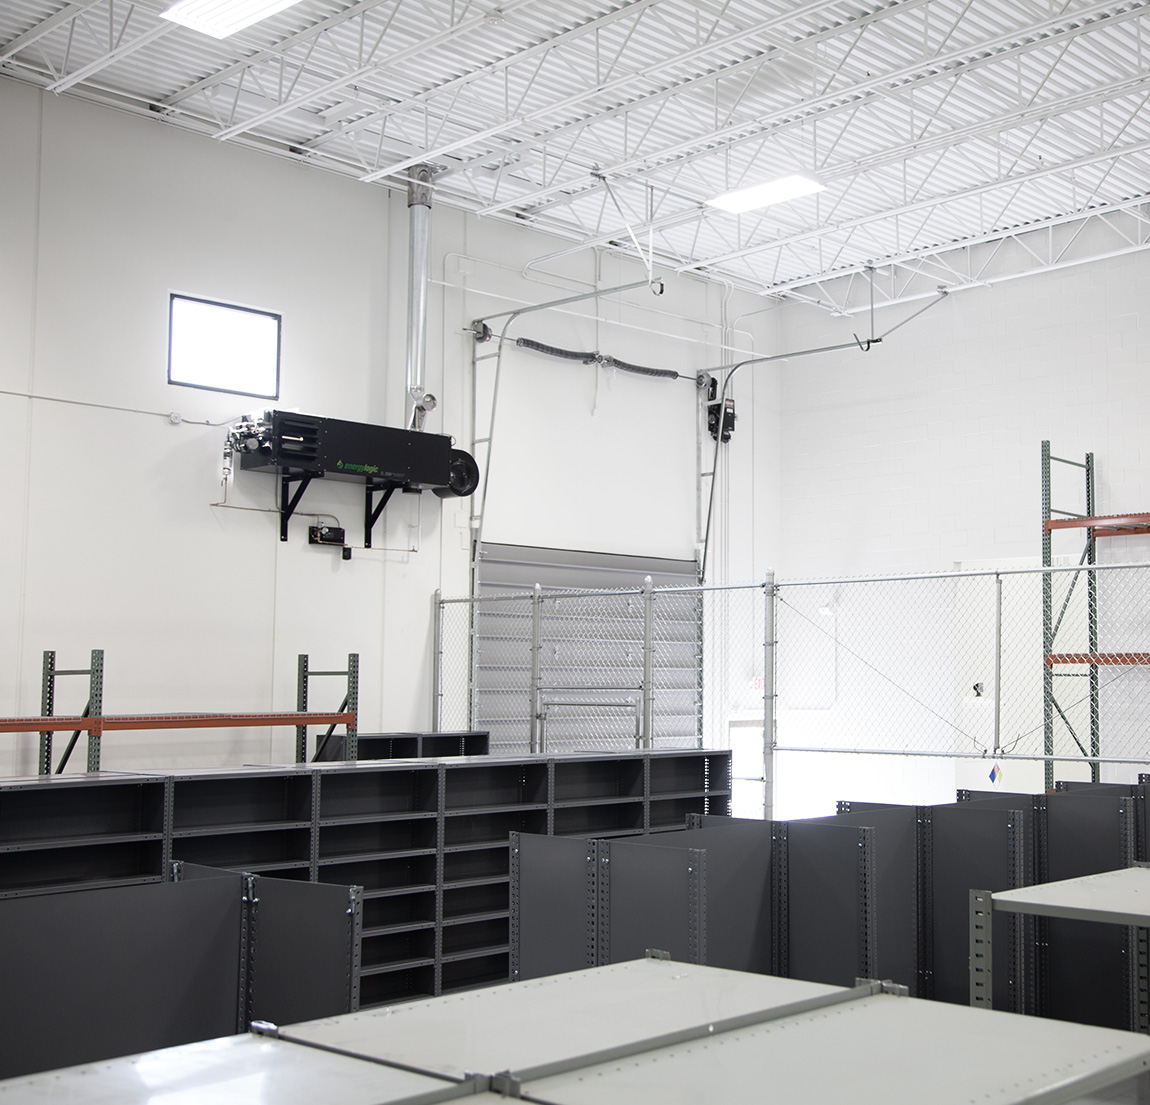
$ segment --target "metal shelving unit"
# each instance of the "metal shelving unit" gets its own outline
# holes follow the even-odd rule
[[[358,734],[356,759],[360,761],[430,758],[485,755],[489,753],[490,737],[488,731],[447,731],[443,732],[410,732]],[[335,733],[327,743],[322,756],[316,757],[323,761],[341,761],[348,758],[344,754],[344,737]]]
[[[363,926],[360,1003],[366,1007],[503,981],[510,976],[510,872],[508,842],[511,832],[585,835],[590,824],[615,836],[682,826],[687,813],[728,813],[730,798],[730,752],[683,750],[632,754],[458,758],[256,767],[149,775],[115,774],[38,777],[0,782],[0,898],[88,886],[164,881],[169,859],[297,880],[363,886]]]
[[[1150,952],[1147,931],[1150,926],[1150,870],[1144,865],[1109,871],[997,893],[975,889],[970,891],[970,944],[971,950],[970,1005],[981,1008],[992,1008],[994,945],[992,920],[997,912],[1031,917],[1122,926],[1132,932],[1131,954],[1123,956],[1128,972],[1128,1020],[1131,1031],[1150,1033]]]
[[[167,782],[163,777],[100,772],[81,776],[48,775],[0,780],[0,899],[53,891],[163,881],[169,847]]]
[[[1150,651],[1111,653],[1100,651],[1097,573],[1088,569],[1096,563],[1096,542],[1098,538],[1150,534],[1150,513],[1096,516],[1094,453],[1086,453],[1083,462],[1051,455],[1049,440],[1041,443],[1042,566],[1052,568],[1052,532],[1062,529],[1085,529],[1085,543],[1079,563],[1086,567],[1087,605],[1087,651],[1056,652],[1056,641],[1080,573],[1074,572],[1069,590],[1057,615],[1054,609],[1052,576],[1048,572],[1042,576],[1043,628],[1044,754],[1054,757],[1054,727],[1056,714],[1067,728],[1084,757],[1090,756],[1091,781],[1100,782],[1100,667],[1116,665],[1150,664]],[[1085,674],[1089,681],[1089,744],[1082,744],[1056,694],[1056,678]],[[1082,470],[1085,487],[1085,515],[1052,507],[1051,463],[1058,463]],[[1045,790],[1054,789],[1054,758],[1045,760]],[[1057,671],[1062,667],[1086,668],[1086,673]]]

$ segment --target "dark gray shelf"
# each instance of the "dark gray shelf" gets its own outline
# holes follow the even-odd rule
[[[396,933],[433,930],[436,926],[434,920],[429,921],[411,922],[390,925],[378,926],[363,929],[362,935],[365,939],[372,936],[391,935]]]
[[[311,830],[313,823],[309,820],[304,821],[286,822],[262,821],[206,826],[173,830],[171,835],[173,840],[189,839],[241,833],[254,833],[299,830]]]
[[[730,752],[691,749],[649,752],[628,749],[621,753],[579,753],[562,756],[489,756],[373,760],[142,775],[108,773],[0,782],[0,897],[17,897],[79,887],[100,887],[164,881],[170,859],[257,873],[273,872],[290,880],[363,886],[362,1007],[469,989],[510,978],[510,898],[508,836],[513,832],[562,835],[630,836],[683,828],[685,815],[729,812]],[[487,734],[360,734],[360,740],[411,741],[422,751]]]
[[[365,900],[370,899],[404,896],[410,894],[433,893],[438,889],[436,883],[428,883],[424,884],[415,884],[397,887],[365,889],[363,895]]]
[[[434,819],[439,816],[436,810],[408,810],[404,811],[369,814],[360,814],[321,818],[318,822],[319,828],[345,825],[372,824],[390,821],[401,821],[405,822],[417,819]]]
[[[143,841],[163,841],[163,833],[140,833],[102,834],[43,840],[32,840],[0,844],[0,853],[39,851],[55,848],[81,848],[104,844],[114,844]]]
[[[444,917],[443,924],[446,927],[457,925],[509,918],[509,909],[504,909],[482,913],[482,912],[451,918]]]

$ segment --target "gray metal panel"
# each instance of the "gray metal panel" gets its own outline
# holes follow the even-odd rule
[[[1150,1065],[1150,1040],[1132,1034],[879,994],[824,1010],[718,1035],[712,1038],[525,1083],[524,1094],[559,1105],[633,1105],[650,1102],[662,1105],[738,1105],[760,1101],[811,1103],[849,1102],[853,1105],[961,1105],[1019,1105],[1024,1102],[1065,1103],[1126,1078]]]
[[[866,965],[861,961],[860,946],[865,925],[865,893],[860,874],[860,829],[855,826],[798,822],[787,823],[788,917],[787,973],[790,977],[843,986],[853,985],[856,978],[865,977]]]
[[[1124,810],[1130,801],[1126,795],[1112,791],[1090,790],[1052,793],[1045,796],[1046,811],[1045,848],[1046,863],[1043,881],[1060,881],[1127,866],[1132,859],[1124,832]]]
[[[706,915],[706,962],[711,965],[744,971],[769,972],[771,963],[771,826],[769,822],[745,820],[703,815],[704,829],[661,834],[655,838],[659,846],[687,847],[706,850],[705,908]],[[651,846],[649,841],[628,841],[628,845]]]
[[[0,1075],[5,1077],[228,1034],[235,1031],[239,980],[240,876],[204,879],[192,881],[46,895],[0,902],[0,992]]]
[[[342,1105],[378,1105],[443,1093],[444,1083],[438,1079],[271,1038],[244,1035],[227,1037],[0,1082],[0,1102],[4,1105],[194,1105],[311,1105],[336,1100]]]
[[[479,574],[481,589],[490,593],[491,589],[525,591],[539,583],[545,588],[565,588],[594,589],[641,586],[645,576],[650,575],[655,586],[695,586],[697,582],[697,566],[693,561],[483,543],[480,551]]]
[[[1039,979],[1043,1013],[1047,1016],[1116,1028],[1129,1028],[1128,981],[1128,933],[1123,929],[1071,920],[1046,921],[1046,950]],[[1044,882],[1057,882],[1124,867],[1131,861],[1134,826],[1130,799],[1119,793],[1097,790],[1075,791],[1046,794]]]
[[[649,948],[668,952],[672,960],[686,963],[706,961],[705,943],[700,947],[698,925],[705,920],[705,894],[699,880],[701,858],[705,853],[686,847],[662,847],[627,841],[600,841],[600,880],[599,955],[602,963],[618,963],[643,957]],[[608,880],[606,896],[603,887],[604,877]]]
[[[370,1058],[401,1063],[450,1076],[462,1076],[465,1071],[519,1071],[688,1028],[838,992],[837,988],[768,976],[667,961],[646,959],[409,1003],[296,1026],[286,1031],[287,1037]]]
[[[969,893],[970,889],[1007,890],[1021,884],[1023,859],[1020,811],[985,809],[982,803],[965,802],[931,808],[933,875],[928,889],[932,921],[934,997],[938,1000],[965,1004],[969,1001]],[[998,1008],[1009,1008],[1018,982],[1011,968],[1010,948],[1015,937],[1008,918],[996,917],[993,924],[996,953],[995,1001]]]
[[[512,910],[517,912],[511,929],[518,944],[511,955],[518,968],[518,979],[530,979],[595,966],[595,851],[593,842],[583,838],[550,837],[531,834],[513,834],[513,851],[518,850],[512,857]]]
[[[892,807],[837,814],[830,818],[813,819],[814,823],[826,823],[869,827],[873,829],[875,884],[872,894],[875,910],[877,960],[874,967],[874,976],[908,986],[914,996],[918,982],[918,894],[919,890],[918,813],[916,807]]]
[[[354,1011],[352,1001],[353,966],[358,938],[352,887],[260,877],[254,880],[256,897],[249,969],[249,1018],[281,1025]]]

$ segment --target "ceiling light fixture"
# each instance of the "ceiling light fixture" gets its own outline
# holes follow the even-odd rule
[[[736,215],[825,190],[825,186],[811,176],[799,173],[768,182],[725,193],[707,201],[709,205]]]
[[[301,0],[179,0],[160,15],[171,21],[218,39],[225,38],[296,4]]]

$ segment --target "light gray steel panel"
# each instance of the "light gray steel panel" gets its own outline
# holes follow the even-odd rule
[[[756,1101],[819,1103],[848,1102],[852,1105],[970,1105],[1014,1105],[1021,1102],[1066,1103],[1150,1067],[1150,1040],[1130,1033],[879,994],[816,1012],[725,1033],[703,1040],[526,1083],[523,1093],[557,1105],[635,1105],[648,1102],[663,1105],[736,1105]]]
[[[457,1077],[468,1071],[517,1071],[670,1032],[815,997],[839,993],[839,988],[787,979],[658,960],[636,961],[404,1004],[293,1026],[284,1032],[289,1038]]]
[[[342,1105],[378,1105],[445,1090],[445,1083],[438,1079],[269,1038],[242,1034],[0,1082],[0,1103],[7,1105],[189,1105],[309,1105],[336,1100]]]
[[[1134,867],[1000,892],[993,895],[995,910],[1045,916],[1143,926],[1150,926],[1150,868]]]

